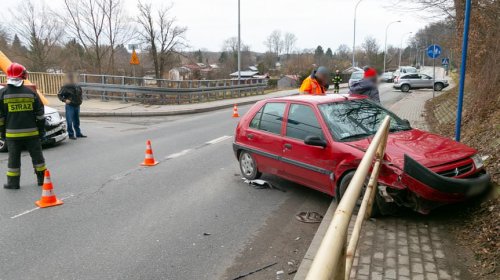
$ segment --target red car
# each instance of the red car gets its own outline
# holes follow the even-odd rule
[[[385,116],[390,116],[391,122],[386,152],[379,178],[376,205],[382,214],[388,214],[399,206],[409,207],[421,213],[426,213],[440,205],[461,201],[483,192],[489,184],[490,178],[483,168],[482,160],[475,149],[441,136],[410,127],[409,122],[401,119],[388,110],[362,96],[337,95],[311,96],[305,95],[263,100],[254,105],[237,125],[233,147],[243,176],[248,179],[256,179],[263,173],[276,175],[339,198],[341,198],[355,171],[378,128]]]

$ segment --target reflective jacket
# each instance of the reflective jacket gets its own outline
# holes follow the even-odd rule
[[[304,80],[299,90],[300,93],[303,94],[320,95],[324,95],[326,91],[325,87],[323,87],[312,75],[304,79]]]
[[[335,75],[333,79],[333,83],[336,84],[340,84],[342,81],[342,77],[339,75]]]
[[[38,137],[44,133],[45,120],[44,113],[44,106],[39,97],[34,91],[27,87],[23,86],[17,87],[9,85],[4,88],[0,89],[0,130],[1,136],[7,139],[21,139]]]

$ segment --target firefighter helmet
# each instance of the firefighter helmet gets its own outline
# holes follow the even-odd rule
[[[28,78],[28,73],[25,67],[20,64],[16,63],[12,63],[7,69],[7,78],[10,79],[19,79],[24,80]]]

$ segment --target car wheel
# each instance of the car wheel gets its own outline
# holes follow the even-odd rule
[[[251,180],[257,179],[261,177],[262,174],[258,170],[256,162],[252,155],[248,152],[243,150],[240,154],[239,159],[239,163],[242,176],[246,179]]]
[[[337,202],[340,202],[340,200],[343,196],[344,195],[347,188],[353,177],[355,172],[351,171],[352,172],[347,173],[342,179],[339,186],[338,193],[338,197]],[[380,213],[377,202],[375,197],[371,214],[371,217],[375,217],[379,215]],[[366,180],[362,190],[358,199],[356,203],[357,207],[360,207],[362,202],[368,180]]]
[[[444,87],[445,86],[441,83],[436,83],[434,86],[434,90],[437,91],[442,91],[442,90]]]
[[[7,152],[7,145],[5,141],[6,140],[0,139],[0,152]]]
[[[411,87],[407,84],[405,84],[401,86],[401,91],[404,92],[409,92],[410,88]]]

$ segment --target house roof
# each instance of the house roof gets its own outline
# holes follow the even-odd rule
[[[258,75],[258,71],[241,71],[240,73],[241,77],[252,77],[256,75]],[[230,74],[231,77],[236,77],[238,76],[238,72],[235,72]]]

